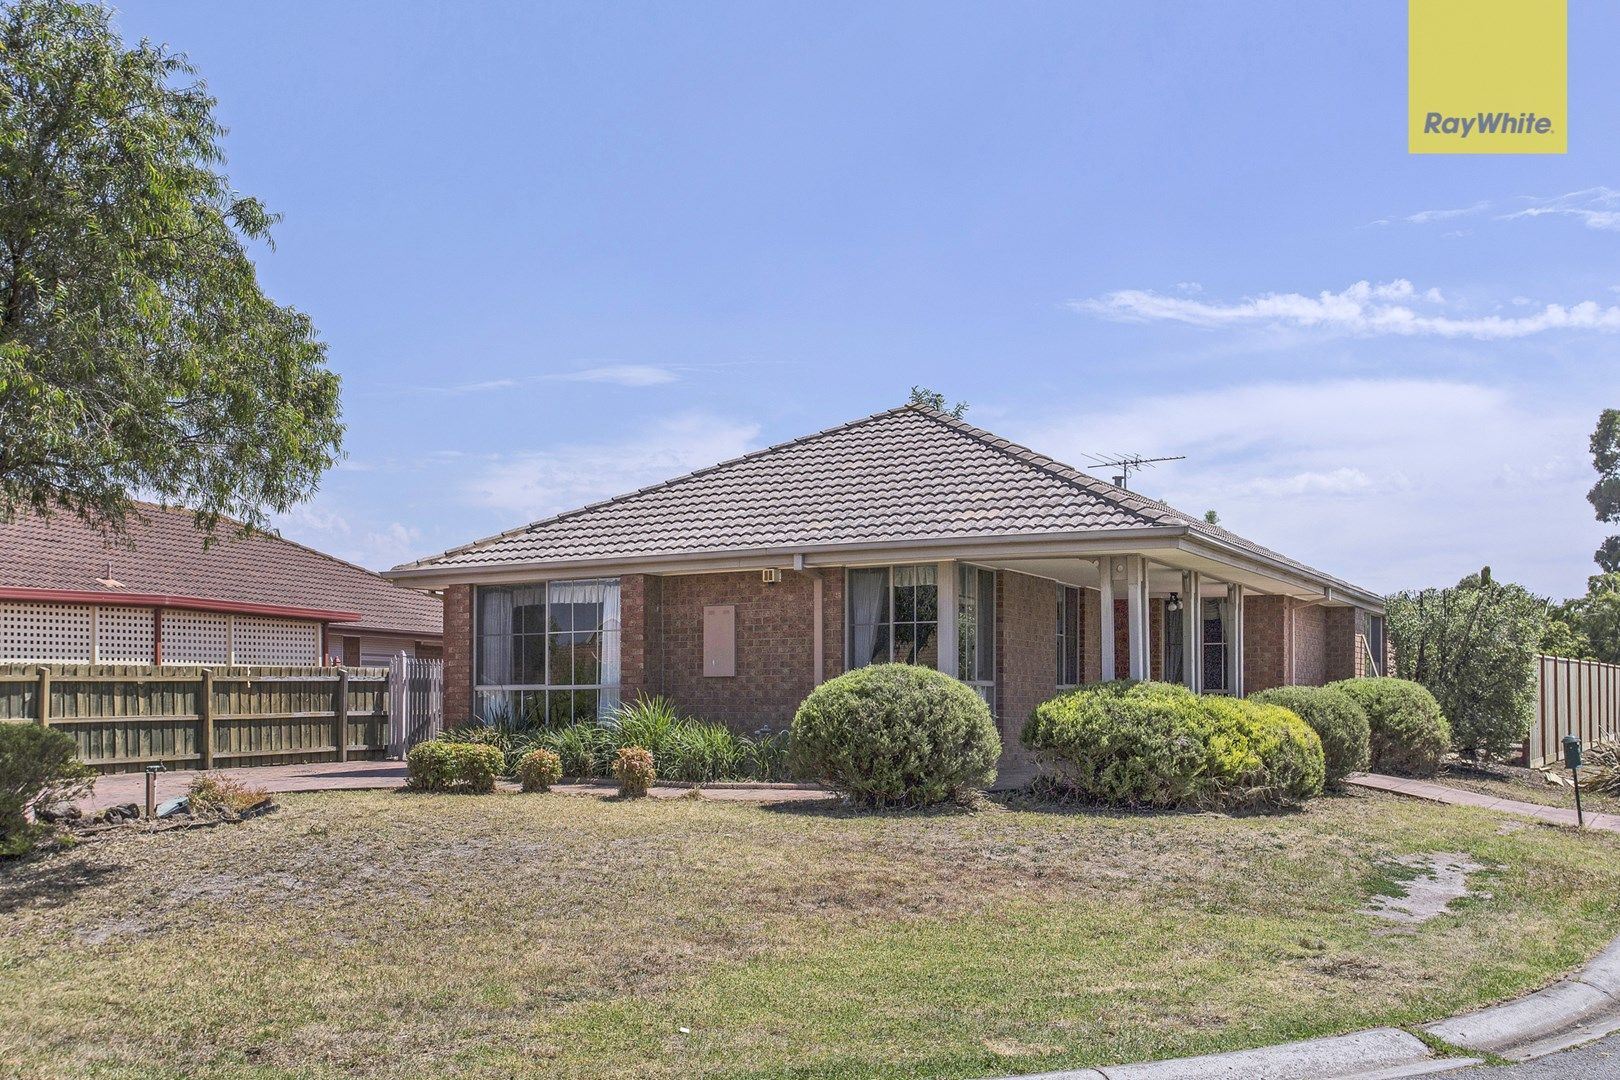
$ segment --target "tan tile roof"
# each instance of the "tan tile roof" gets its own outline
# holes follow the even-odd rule
[[[550,518],[395,569],[489,568],[539,562],[736,552],[830,545],[1167,528],[1196,534],[1288,566],[1324,582],[1362,591],[1171,507],[1097,479],[1029,449],[931,409],[907,405],[771,447],[653,486]]]
[[[0,521],[0,588],[37,589],[105,594],[110,603],[120,596],[156,594],[249,604],[360,613],[360,621],[341,624],[344,629],[392,630],[426,638],[442,635],[442,602],[435,596],[393,584],[373,572],[281,538],[261,533],[239,538],[223,522],[214,543],[207,548],[188,511],[169,510],[143,503],[128,517],[128,534],[133,548],[108,540],[71,514],[57,514],[48,519],[22,512],[13,522]],[[96,580],[110,577],[119,583],[115,588]]]

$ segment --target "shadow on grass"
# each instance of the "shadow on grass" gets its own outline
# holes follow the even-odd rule
[[[1112,805],[1027,788],[986,793],[972,803],[949,802],[926,807],[870,807],[841,800],[790,801],[761,803],[760,807],[767,812],[826,818],[886,818],[912,820],[923,817],[953,817],[1005,810],[1076,817],[1120,819],[1159,818],[1183,818],[1212,815],[1239,819],[1289,817],[1305,811],[1304,805],[1267,805],[1212,809]],[[1336,791],[1325,793],[1317,798],[1355,798],[1356,794]]]
[[[46,850],[0,863],[0,913],[10,913],[25,907],[57,908],[70,904],[79,890],[95,887],[110,881],[123,873],[123,868],[73,858],[71,852]]]

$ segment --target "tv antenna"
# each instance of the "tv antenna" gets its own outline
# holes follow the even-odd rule
[[[1099,455],[1087,453],[1092,465],[1096,467],[1118,468],[1120,471],[1112,476],[1112,481],[1115,486],[1128,490],[1132,472],[1153,467],[1156,463],[1186,459],[1185,455],[1146,457],[1136,454],[1119,454]]]

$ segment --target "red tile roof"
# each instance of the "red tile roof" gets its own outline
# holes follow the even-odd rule
[[[276,536],[260,533],[242,538],[224,521],[208,548],[189,512],[140,503],[128,518],[128,544],[108,539],[71,514],[59,513],[47,519],[25,512],[10,522],[0,521],[0,590],[46,590],[140,603],[135,597],[161,596],[198,599],[225,604],[359,614],[358,620],[343,622],[341,628],[398,632],[423,638],[442,635],[442,602],[437,597],[390,583],[373,572]]]

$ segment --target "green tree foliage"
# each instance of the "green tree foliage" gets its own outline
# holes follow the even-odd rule
[[[1586,645],[1585,656],[1611,663],[1620,663],[1620,572],[1611,571],[1588,578],[1588,590],[1585,596],[1565,602],[1558,610],[1559,621],[1568,621],[1573,633]]]
[[[1592,659],[1596,658],[1590,641],[1584,632],[1575,625],[1572,605],[1579,601],[1568,601],[1549,610],[1549,616],[1540,646],[1542,655],[1578,659]]]
[[[77,746],[72,738],[60,731],[31,724],[0,722],[0,857],[20,855],[31,849],[43,830],[30,821],[30,816],[40,808],[61,800],[72,800],[90,789],[91,773],[77,758]]]
[[[945,395],[924,387],[914,385],[911,389],[908,404],[924,406],[960,420],[969,408],[968,402],[960,401],[953,406],[948,406]]]
[[[1614,523],[1620,521],[1620,409],[1605,409],[1600,415],[1598,423],[1590,439],[1590,448],[1594,466],[1599,478],[1587,495],[1599,521]],[[1605,573],[1620,572],[1620,536],[1609,536],[1593,556]]]
[[[1548,603],[1516,584],[1495,582],[1486,571],[1464,578],[1455,587],[1398,593],[1386,603],[1388,630],[1395,644],[1402,675],[1428,688],[1451,724],[1454,746],[1458,751],[1488,757],[1504,756],[1523,740],[1533,720],[1535,701],[1535,658],[1547,633]]]
[[[254,526],[310,494],[340,451],[339,378],[325,366],[325,348],[305,314],[274,303],[262,293],[246,246],[268,240],[275,218],[255,199],[232,192],[225,175],[215,103],[182,55],[146,41],[127,49],[109,25],[108,8],[62,0],[17,0],[0,10],[0,517],[24,508],[71,511],[108,530],[120,528],[132,491],[192,508],[207,528],[225,514]]]
[[[1205,511],[1203,516],[1205,521],[1212,525],[1220,525],[1220,518],[1218,512],[1214,509],[1210,509]]]

